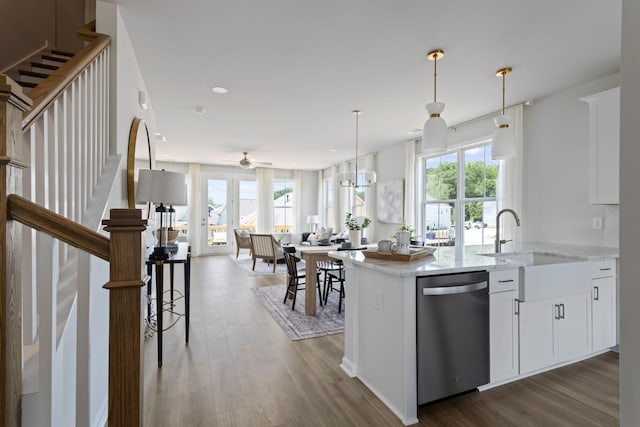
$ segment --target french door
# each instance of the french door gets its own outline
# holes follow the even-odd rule
[[[244,177],[210,173],[202,173],[202,208],[201,217],[202,237],[201,246],[203,254],[211,254],[230,253],[235,251],[235,241],[233,233],[234,228],[241,228],[251,232],[255,231],[257,214],[256,209],[256,185],[255,178],[251,176]]]

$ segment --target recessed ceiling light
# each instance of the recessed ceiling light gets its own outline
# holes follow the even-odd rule
[[[200,115],[204,115],[206,113],[206,109],[202,106],[196,106],[196,114]]]
[[[228,93],[228,91],[226,88],[222,87],[215,86],[211,89],[214,93],[223,95]]]
[[[165,153],[166,154],[162,154],[162,157],[165,158],[169,157],[169,155]]]
[[[336,152],[337,150],[338,149],[333,148],[328,151],[332,152]]]

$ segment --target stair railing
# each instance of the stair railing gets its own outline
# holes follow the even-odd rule
[[[76,55],[30,92],[34,107],[18,85],[6,76],[0,74],[0,183],[4,183],[0,192],[0,426],[21,426],[22,364],[23,330],[26,337],[38,329],[40,366],[39,382],[45,403],[38,419],[51,423],[53,386],[52,370],[56,347],[57,319],[66,327],[67,317],[56,315],[56,291],[63,271],[83,268],[67,244],[110,262],[109,282],[103,287],[109,290],[109,389],[108,426],[142,426],[142,345],[140,301],[141,236],[145,223],[137,210],[111,210],[111,219],[103,222],[110,239],[96,232],[100,216],[119,166],[119,156],[109,156],[109,37],[86,31],[84,35],[93,40]],[[88,409],[76,409],[76,423],[83,425],[88,419]],[[88,282],[79,280],[76,293],[88,292]],[[88,279],[88,267],[82,272],[71,276]],[[21,223],[43,233],[23,231]],[[44,313],[36,313],[35,299]],[[75,392],[79,400],[85,390],[79,389]],[[49,372],[42,372],[42,357]],[[26,323],[23,328],[21,314],[23,310]],[[85,319],[78,318],[78,328]],[[23,309],[23,287],[26,301]],[[82,259],[88,264],[89,256]]]

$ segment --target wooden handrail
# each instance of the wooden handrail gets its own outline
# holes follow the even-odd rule
[[[18,195],[12,194],[8,196],[7,205],[8,217],[34,229],[45,233],[64,242],[98,257],[106,261],[110,261],[109,249],[110,239],[90,229],[53,212]]]
[[[29,96],[33,101],[33,108],[29,111],[23,112],[22,125],[23,133],[46,109],[73,81],[111,42],[111,37],[103,34],[94,33],[95,37],[75,55],[32,90],[29,92]],[[95,21],[80,28],[78,36],[86,40],[90,35],[89,25],[95,26]]]

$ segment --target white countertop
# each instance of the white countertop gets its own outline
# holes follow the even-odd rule
[[[466,247],[462,256],[456,257],[454,247],[439,247],[432,256],[409,262],[366,258],[361,251],[335,251],[329,252],[329,256],[343,260],[343,262],[379,271],[396,276],[421,276],[445,274],[469,271],[510,269],[518,266],[513,263],[507,263],[494,257],[480,255],[482,248],[472,246]],[[512,245],[512,249],[503,253],[529,253],[534,252],[552,255],[580,258],[587,260],[607,259],[620,257],[618,248],[612,248],[576,245],[554,244],[535,242]]]

